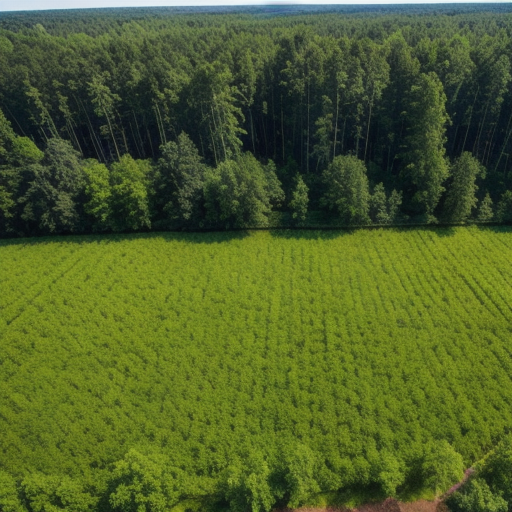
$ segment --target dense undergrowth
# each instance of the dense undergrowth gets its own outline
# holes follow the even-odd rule
[[[263,511],[278,506],[395,496],[408,497],[443,493],[471,465],[495,445],[512,422],[511,346],[512,234],[510,228],[464,228],[338,232],[292,231],[179,234],[166,233],[11,240],[0,241],[0,507],[3,511],[166,510],[172,507]]]

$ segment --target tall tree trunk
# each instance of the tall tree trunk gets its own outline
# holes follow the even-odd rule
[[[144,144],[141,136],[140,129],[138,123],[137,118],[134,111],[132,111],[133,117],[134,115],[135,125],[137,129],[137,133],[141,149],[143,159],[146,156],[145,151]]]
[[[461,154],[464,152],[467,139],[471,124],[472,117],[474,110],[474,108],[479,91],[479,87],[478,85],[477,91],[474,98],[473,104],[471,107],[470,119],[469,119],[467,128],[462,147]]]
[[[372,97],[369,106],[369,111],[367,127],[364,156],[363,160],[366,164],[366,159],[367,153],[368,143],[370,128],[372,109],[374,97],[374,89],[372,92]]]
[[[224,155],[224,160],[227,160],[227,153],[223,134],[223,130],[220,129],[216,124],[215,119],[215,111],[217,111],[218,121],[221,122],[220,114],[217,106],[217,104],[214,112],[214,109],[212,104],[211,106],[213,119],[215,130],[220,136],[221,141]],[[214,100],[215,102],[215,97]]]
[[[116,111],[122,136],[123,137],[123,141],[126,153],[129,153],[129,147],[127,142],[126,135],[122,121],[120,114]]]
[[[310,81],[308,78],[307,106],[307,134],[306,155],[306,172],[309,173],[309,158],[310,150],[309,152],[310,142]]]
[[[339,91],[337,91],[336,94],[336,108],[335,125],[334,134],[333,155],[333,159],[335,158],[336,154],[337,134],[338,126],[339,106]]]
[[[151,153],[153,157],[153,159],[155,158],[155,154],[153,145],[152,140],[152,138],[148,127],[146,122],[146,130],[148,137],[151,150]]]
[[[92,142],[98,157],[98,160],[105,162],[107,161],[100,143],[96,136],[89,117],[81,99],[77,100],[77,99],[74,95],[75,102],[81,105],[82,109],[85,113]],[[100,156],[100,151],[101,153],[102,156]]]
[[[253,153],[255,156],[256,152],[255,144],[254,129],[253,118],[252,114],[252,110],[253,109],[249,108],[250,121],[251,127],[251,134],[253,150]]]
[[[478,132],[473,149],[473,153],[478,157],[480,146],[480,140],[482,132],[484,127],[488,109],[490,99],[486,102],[486,106],[483,118],[479,126]],[[475,151],[475,146],[476,148],[476,154]]]
[[[111,135],[115,148],[118,159],[119,161],[120,159],[120,155],[119,151],[115,138],[109,116],[108,115],[105,108],[103,107],[102,107],[104,114],[107,119],[108,124]]]
[[[282,94],[281,97],[281,128],[282,148],[282,161],[284,164],[285,160],[285,150],[284,131],[284,118],[282,100]]]
[[[130,128],[135,146],[136,151],[137,151],[139,158],[143,158],[142,155],[140,148],[139,143],[136,136],[133,126],[130,120],[128,120]]]
[[[3,105],[9,113],[13,119],[14,119],[20,130],[24,137],[26,135],[22,127],[15,116],[14,115],[7,105]]]
[[[504,153],[507,144],[511,134],[512,134],[512,129],[510,132],[509,130],[510,124],[512,120],[512,111],[508,121],[506,131],[507,135],[502,147],[502,149],[496,165],[494,171],[496,172],[498,168],[499,164],[500,161]]]

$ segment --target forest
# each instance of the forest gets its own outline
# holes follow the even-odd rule
[[[347,506],[394,497],[404,501],[441,496],[472,466],[485,465],[449,503],[454,512],[505,512],[512,510],[512,456],[510,429],[512,422],[512,266],[512,228],[508,226],[471,226],[315,231],[288,230],[88,235],[1,240],[0,245],[0,506],[1,512],[266,512],[304,506]]]
[[[1,13],[0,24],[0,237],[52,234],[283,226],[287,227],[487,222],[506,223],[512,220],[512,96],[511,92],[512,10],[509,4],[482,5],[337,7],[269,6],[246,8],[153,8]]]
[[[512,268],[512,4],[381,6],[289,6],[111,9],[0,13],[0,512],[260,512],[305,506],[350,506],[391,497],[405,501],[439,498],[471,468],[471,477],[445,501],[452,512],[512,512]]]

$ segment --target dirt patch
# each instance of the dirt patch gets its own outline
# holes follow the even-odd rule
[[[451,512],[443,501],[450,495],[461,487],[474,472],[474,468],[470,468],[465,471],[463,479],[451,488],[440,498],[433,501],[421,500],[406,503],[400,502],[392,498],[389,498],[382,502],[364,504],[354,509],[342,507],[314,508],[286,509],[273,512]]]
[[[449,512],[449,510],[441,500],[430,501],[424,500],[420,500],[413,502],[403,503],[391,498],[389,498],[382,502],[364,504],[354,509],[342,508],[335,508],[331,507],[327,508],[302,508],[294,511],[290,510],[280,511],[283,512]]]
[[[432,501],[422,500],[417,501],[409,503],[400,503],[400,512],[449,512],[449,510],[445,503],[439,500]]]

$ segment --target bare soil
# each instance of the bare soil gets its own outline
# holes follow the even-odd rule
[[[465,471],[463,479],[451,488],[442,496],[434,501],[420,500],[412,502],[403,503],[391,498],[389,498],[382,502],[364,504],[354,509],[333,507],[323,508],[302,508],[294,510],[286,509],[279,512],[450,512],[444,501],[447,497],[463,485],[469,477],[474,471],[472,467]]]
[[[445,504],[439,499],[433,501],[421,500],[407,503],[403,503],[391,498],[389,498],[383,502],[364,504],[354,509],[342,508],[304,508],[298,509],[294,512],[449,512],[449,511]]]

